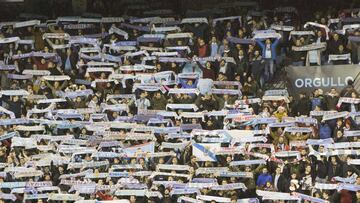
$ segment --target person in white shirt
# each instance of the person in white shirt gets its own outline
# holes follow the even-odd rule
[[[146,92],[142,92],[140,95],[140,98],[136,100],[135,104],[139,111],[140,110],[147,110],[148,108],[149,106],[150,108],[150,100],[146,98],[147,94]]]

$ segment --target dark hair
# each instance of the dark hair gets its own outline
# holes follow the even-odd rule
[[[348,86],[353,86],[354,81],[352,80],[348,80],[347,83]]]

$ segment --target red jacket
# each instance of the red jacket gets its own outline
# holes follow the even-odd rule
[[[105,194],[99,191],[95,194],[102,200],[113,200],[113,197],[110,195]]]
[[[198,57],[206,57],[208,52],[208,47],[206,44],[198,48]]]

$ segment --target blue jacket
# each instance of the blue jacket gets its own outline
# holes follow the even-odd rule
[[[317,107],[315,106],[318,106],[322,108],[322,99],[318,97],[315,97],[311,99],[312,110],[313,110]]]
[[[271,45],[271,56],[273,60],[275,60],[277,56],[276,52],[276,48],[280,40],[278,37]],[[261,47],[262,51],[262,57],[265,58],[266,48],[265,42],[261,39],[256,39],[257,44]]]
[[[256,184],[258,186],[263,186],[267,183],[265,182],[268,182],[272,183],[272,176],[268,174],[263,174],[263,173],[259,175],[257,179]]]
[[[328,124],[326,123],[324,124],[320,124],[319,135],[320,135],[320,139],[324,139],[331,138],[332,131]]]

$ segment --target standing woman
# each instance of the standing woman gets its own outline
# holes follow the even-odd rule
[[[219,46],[218,41],[215,36],[212,36],[210,43],[210,55],[211,57],[215,57],[218,53]]]
[[[359,109],[359,104],[352,103],[351,102],[349,111],[352,112],[357,112]],[[351,98],[354,99],[359,98],[358,94],[356,93],[358,92],[353,91],[351,94]]]

